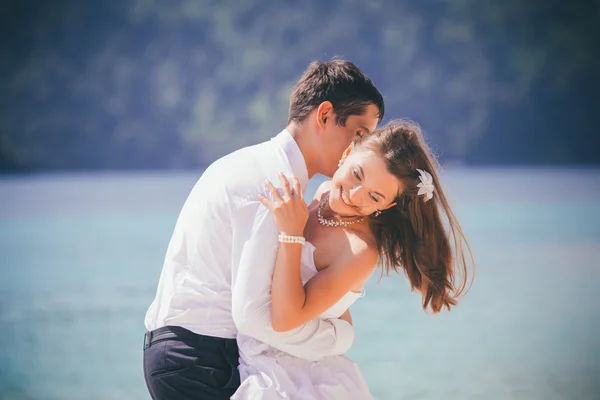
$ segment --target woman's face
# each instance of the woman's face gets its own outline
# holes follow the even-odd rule
[[[388,172],[383,159],[375,152],[367,148],[356,147],[350,152],[333,176],[329,199],[329,205],[336,214],[343,216],[368,215],[378,210],[382,211],[395,205],[395,199],[402,193],[403,185],[395,176]]]

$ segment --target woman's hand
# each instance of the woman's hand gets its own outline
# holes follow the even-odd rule
[[[308,219],[308,207],[303,198],[300,183],[297,177],[292,178],[293,189],[283,173],[278,174],[283,190],[283,197],[269,180],[265,180],[265,185],[272,195],[273,201],[269,200],[264,196],[259,194],[259,200],[273,213],[277,227],[281,234],[293,236],[302,236]]]

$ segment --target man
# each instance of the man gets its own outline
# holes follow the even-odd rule
[[[354,341],[353,327],[346,320],[314,320],[290,332],[276,332],[272,329],[270,313],[270,288],[278,244],[277,231],[272,215],[258,200],[258,193],[265,194],[264,179],[277,182],[277,172],[298,176],[304,191],[309,178],[318,173],[331,177],[343,152],[355,137],[370,133],[383,118],[384,110],[383,98],[371,81],[352,63],[340,59],[327,62],[313,62],[296,85],[291,96],[289,120],[285,130],[270,141],[241,149],[218,160],[207,169],[194,187],[182,209],[167,251],[155,299],[147,312],[144,351],[144,368],[146,383],[154,400],[212,399],[229,399],[239,385],[237,335],[253,337],[280,350],[305,359],[316,360],[324,356],[344,354]]]

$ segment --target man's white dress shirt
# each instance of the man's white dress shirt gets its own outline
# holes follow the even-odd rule
[[[289,332],[276,332],[271,328],[270,291],[278,246],[278,231],[271,212],[258,201],[258,194],[268,195],[263,181],[268,179],[279,187],[277,173],[282,172],[288,177],[297,176],[304,192],[308,181],[308,174],[304,158],[293,137],[285,130],[269,141],[238,150],[218,160],[208,167],[192,190],[181,211],[168,247],[155,299],[147,312],[145,322],[147,331],[168,325],[180,326],[199,334],[225,338],[236,338],[238,333],[255,338],[277,349],[307,360],[317,360],[325,356],[345,354],[354,341],[354,329],[348,322],[338,319],[315,319]]]

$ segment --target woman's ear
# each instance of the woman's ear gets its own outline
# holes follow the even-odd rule
[[[399,191],[396,198],[398,200],[402,203],[402,202],[407,198],[402,195],[405,191],[406,185],[405,181],[399,181]],[[397,201],[394,201],[389,205],[384,208],[384,210],[390,209],[390,208],[395,206],[399,206]]]
[[[392,202],[391,204],[383,208],[383,210],[386,210],[391,208],[398,205],[397,204],[396,202]]]

